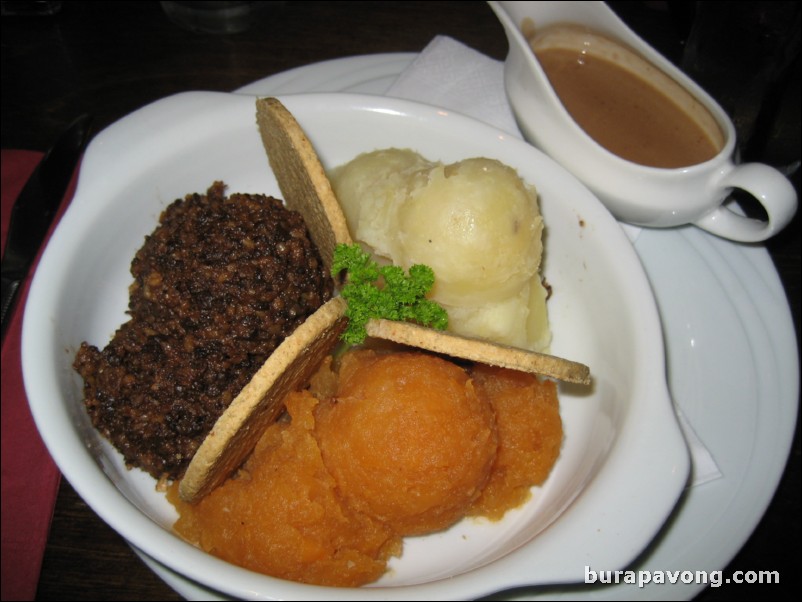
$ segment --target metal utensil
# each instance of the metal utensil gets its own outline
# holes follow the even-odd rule
[[[41,246],[69,184],[74,170],[89,138],[91,119],[90,115],[83,115],[72,123],[45,155],[28,180],[12,208],[7,238],[2,261],[2,337],[4,340],[18,297],[18,293]]]

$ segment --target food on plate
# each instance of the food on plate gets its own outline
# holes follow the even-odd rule
[[[316,432],[324,462],[337,483],[337,490],[347,504],[383,522],[402,535],[413,535],[445,529],[462,517],[488,480],[498,446],[493,409],[488,399],[477,394],[466,371],[453,363],[425,354],[378,355],[369,351],[346,356],[339,371],[339,384],[334,398],[321,403],[317,412]]]
[[[348,244],[352,242],[344,214],[315,150],[303,130],[288,109],[277,98],[257,98],[256,103],[256,119],[265,152],[282,194],[288,208],[299,212],[303,217],[312,237],[328,269],[336,244]]]
[[[471,376],[479,396],[491,398],[495,413],[499,444],[494,465],[489,481],[474,504],[471,513],[493,519],[501,519],[508,508],[516,507],[529,499],[532,486],[542,484],[546,479],[560,452],[563,434],[555,382],[546,380],[540,380],[531,374],[476,363],[471,370]]]
[[[229,476],[253,449],[258,433],[279,414],[285,394],[302,383],[310,367],[316,366],[337,342],[330,336],[341,328],[343,307],[333,300],[314,314],[301,332],[293,333],[259,371],[247,386],[217,421],[190,463],[179,488],[183,501],[196,502]],[[351,240],[342,211],[315,151],[299,124],[278,99],[266,98],[256,100],[257,121],[265,150],[288,206],[300,212],[309,226],[311,236],[324,254],[323,261],[331,268],[337,246],[350,246]],[[383,320],[370,319],[366,326],[376,329],[375,336],[421,347],[470,360],[478,359],[499,365],[584,383],[589,382],[589,372],[586,366],[549,356],[538,357],[515,350],[469,341],[456,337],[431,337],[435,331],[404,322],[394,322],[393,329],[386,328]],[[338,283],[341,275],[338,269],[333,271]]]
[[[174,526],[177,533],[200,548],[231,563],[265,574],[301,582],[347,586],[356,586],[375,580],[385,571],[385,560],[401,551],[401,541],[387,526],[342,505],[336,493],[336,483],[324,466],[314,434],[316,399],[307,392],[291,393],[285,401],[291,421],[280,420],[267,429],[237,477],[228,480],[194,505],[181,501],[175,483],[168,490],[168,498],[178,509],[180,516]]]
[[[87,409],[95,425],[119,448],[130,465],[139,466],[169,485],[167,495],[180,514],[174,530],[202,549],[240,566],[282,578],[323,585],[358,586],[380,579],[392,557],[403,554],[403,538],[444,530],[466,517],[497,519],[527,500],[532,488],[546,480],[559,454],[563,435],[554,383],[502,367],[454,362],[446,357],[474,360],[477,348],[490,365],[507,366],[510,352],[539,358],[523,368],[537,373],[543,354],[437,332],[422,325],[445,327],[448,315],[426,296],[436,282],[432,268],[421,264],[378,266],[351,238],[336,197],[308,139],[287,110],[275,99],[257,100],[257,118],[269,158],[290,211],[270,196],[238,194],[225,197],[223,183],[215,183],[205,195],[190,195],[168,207],[132,263],[131,317],[102,352],[85,343],[76,355],[75,368],[84,378]],[[500,163],[482,159],[424,171],[430,193],[461,194],[485,232],[475,235],[458,228],[456,234],[475,239],[474,252],[506,227],[517,263],[485,263],[489,279],[509,294],[539,282],[541,220],[534,193]],[[372,332],[374,347],[333,354],[340,336],[347,330],[351,303],[379,300],[384,309],[359,323],[363,336]],[[449,276],[442,288],[448,299],[493,305],[499,292],[473,290],[454,257],[440,264]],[[429,201],[422,192],[398,208],[402,220],[418,220]],[[381,338],[441,352],[442,356],[377,343]],[[469,193],[477,179],[488,194],[476,203]],[[404,239],[406,258],[414,256],[415,233]],[[423,261],[437,262],[449,243],[437,239],[439,251]],[[495,203],[514,223],[492,212]],[[403,154],[403,159],[419,165],[425,160]],[[456,192],[439,181],[453,177]],[[341,296],[333,296],[334,282],[342,284]],[[508,279],[491,269],[513,271]],[[347,293],[364,285],[363,296]]]
[[[222,182],[213,184],[206,195],[192,194],[165,209],[160,227],[148,238],[131,266],[135,277],[129,307],[131,316],[103,351],[85,342],[78,352],[73,366],[84,379],[85,404],[93,423],[121,452],[129,465],[140,467],[159,479],[173,480],[184,476],[181,493],[185,501],[198,501],[237,468],[252,449],[259,432],[280,414],[284,395],[304,383],[323,355],[331,351],[344,322],[342,301],[320,307],[332,295],[332,283],[327,276],[334,261],[334,248],[351,243],[345,218],[317,155],[297,122],[277,99],[258,99],[257,120],[268,157],[287,202],[300,213],[285,210],[280,201],[259,195],[233,195],[226,199]],[[429,341],[410,323],[388,330],[374,319],[375,336],[398,340],[398,327],[408,326],[416,341]],[[310,316],[315,316],[296,340],[289,335]],[[457,350],[452,339],[445,339],[444,353]],[[328,250],[323,256],[316,253],[311,239]],[[286,344],[281,354],[270,355],[283,340]],[[260,213],[262,200],[270,207],[270,215]],[[426,268],[426,290],[431,286],[431,270]],[[491,362],[495,365],[518,367],[515,363]],[[437,307],[424,299],[419,305]],[[398,341],[409,345],[410,335]],[[311,223],[307,238],[304,221]],[[452,352],[451,356],[477,358]],[[424,160],[411,156],[417,165]]]
[[[367,246],[377,257],[407,269],[417,263],[429,265],[437,276],[430,298],[445,306],[449,316],[449,329],[457,333],[536,351],[547,351],[551,340],[546,303],[547,294],[540,274],[543,222],[535,189],[524,182],[512,168],[492,159],[472,158],[449,164],[427,160],[412,150],[389,148],[362,154],[346,164],[333,169],[330,175],[334,191],[342,206],[353,238]]]
[[[449,316],[443,307],[427,298],[435,280],[433,269],[423,264],[411,265],[408,275],[400,266],[390,265],[379,266],[358,244],[347,245],[341,244],[335,248],[332,275],[338,277],[341,272],[347,272],[347,280],[340,289],[340,294],[347,302],[346,316],[349,322],[342,338],[347,344],[362,344],[367,336],[366,326],[370,320],[383,319],[405,322],[412,322],[439,330],[446,329]]]
[[[423,264],[413,264],[406,275],[400,266],[378,264],[357,244],[340,244],[335,247],[332,275],[338,279],[343,271],[348,274],[339,294],[348,303],[344,315],[349,320],[341,338],[347,343],[354,345],[362,344],[368,336],[447,355],[456,358],[498,366],[581,384],[590,384],[589,368],[581,363],[534,351],[499,345],[489,341],[442,332],[448,325],[448,314],[442,306],[427,297],[435,281],[433,269]]]
[[[185,501],[196,502],[236,470],[251,451],[262,430],[281,413],[284,395],[302,385],[326,354],[332,350],[343,327],[344,306],[336,297],[319,309],[278,347],[219,418],[191,461],[181,482],[180,493]],[[304,132],[293,116],[279,100],[274,98],[258,98],[256,102],[256,120],[267,157],[288,208],[299,213],[308,227],[310,237],[318,249],[327,272],[331,271],[334,249],[337,244],[350,244],[351,240],[342,211],[315,151]]]
[[[496,344],[489,341],[457,335],[453,333],[439,331],[408,322],[401,322],[383,319],[370,319],[364,328],[370,337],[441,354],[458,359],[511,369],[558,380],[583,385],[590,385],[592,381],[589,367],[581,363],[549,354]]]
[[[191,194],[170,204],[162,213],[158,227],[147,238],[130,265],[134,281],[129,290],[128,318],[103,350],[84,341],[76,355],[74,367],[84,380],[85,405],[95,427],[122,453],[128,465],[139,467],[157,478],[180,479],[197,449],[221,414],[280,343],[333,294],[333,282],[298,213],[288,211],[278,199],[262,195],[236,193],[226,197],[224,184],[216,181],[205,194]]]
[[[439,357],[416,351],[390,352],[362,349],[349,351],[337,361],[326,360],[308,390],[292,393],[285,399],[290,418],[270,425],[240,472],[194,505],[181,501],[174,484],[167,494],[181,515],[174,527],[183,537],[211,553],[240,566],[282,578],[324,585],[355,586],[373,582],[384,574],[389,559],[402,553],[402,537],[442,530],[466,516],[499,518],[528,499],[531,487],[544,482],[558,456],[563,436],[555,384],[523,373],[477,365],[466,369]]]
[[[334,297],[322,306],[281,343],[223,413],[198,449],[179,484],[179,492],[183,500],[192,503],[201,499],[237,470],[252,450],[265,428],[281,415],[284,409],[284,399],[288,393],[304,388],[323,360],[337,345],[345,324],[345,303],[341,297]]]
[[[168,206],[132,262],[128,320],[103,350],[83,342],[73,365],[84,380],[85,404],[94,425],[118,448],[129,465],[142,468],[167,486],[167,497],[180,513],[174,530],[199,547],[230,562],[271,575],[313,584],[359,586],[382,577],[392,557],[402,555],[404,537],[442,531],[466,517],[497,519],[522,503],[547,478],[561,450],[562,430],[555,383],[503,368],[453,362],[445,356],[471,358],[461,343],[500,351],[512,349],[448,334],[441,356],[397,346],[355,349],[331,355],[348,324],[349,285],[359,288],[359,270],[375,275],[363,281],[372,298],[393,299],[392,309],[362,321],[363,336],[376,327],[374,337],[395,340],[397,331],[383,328],[389,319],[424,348],[435,330],[420,325],[445,326],[448,316],[426,296],[436,281],[427,265],[379,266],[351,240],[336,197],[308,139],[280,102],[257,100],[257,117],[270,161],[291,211],[275,198],[254,194],[225,194],[225,184],[216,181],[205,195],[190,194]],[[511,245],[521,255],[537,247],[536,274],[540,259],[541,216],[520,198],[504,206],[515,215],[515,228],[538,233],[537,245],[524,245],[520,236]],[[454,167],[455,178],[509,169],[496,162],[478,160]],[[471,293],[457,269],[442,290],[455,291],[477,303],[490,299],[491,292]],[[498,287],[517,287],[495,273]],[[341,297],[333,294],[334,282],[343,283],[347,274]],[[506,365],[491,353],[488,363]],[[525,187],[516,191],[534,201]]]

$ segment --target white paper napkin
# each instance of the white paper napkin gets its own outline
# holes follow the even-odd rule
[[[485,122],[522,139],[522,136],[506,97],[503,80],[503,63],[488,57],[447,36],[436,36],[389,88],[385,95],[422,102],[456,111]],[[681,427],[690,451],[692,462],[692,472],[689,486],[697,486],[721,477],[721,473],[712,455],[698,436],[682,410],[679,401],[675,399],[675,406]],[[622,227],[633,243],[642,229],[622,223]]]
[[[490,124],[517,137],[523,138],[506,97],[503,79],[503,64],[482,54],[447,36],[436,36],[390,87],[385,95],[413,100],[453,110]]]

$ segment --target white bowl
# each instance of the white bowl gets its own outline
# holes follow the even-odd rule
[[[586,565],[595,570],[621,570],[642,551],[665,522],[686,482],[690,461],[667,394],[662,334],[654,299],[638,259],[625,234],[599,201],[562,168],[526,143],[476,121],[436,108],[383,97],[329,94],[289,96],[281,98],[307,132],[327,169],[346,162],[361,152],[387,147],[409,147],[429,158],[448,162],[473,156],[494,157],[516,168],[524,179],[538,188],[546,226],[545,274],[554,291],[549,303],[554,353],[589,364],[595,379],[592,389],[562,386],[559,392],[565,435],[562,453],[549,479],[523,508],[510,512],[500,523],[466,520],[444,533],[407,540],[403,555],[377,584],[357,589],[319,588],[263,576],[223,562],[187,544],[170,531],[176,514],[148,474],[125,469],[120,456],[92,427],[83,407],[81,380],[70,366],[82,340],[104,347],[125,316],[130,262],[165,206],[188,192],[203,191],[216,179],[226,181],[230,191],[280,195],[255,126],[254,97],[200,92],[176,95],[143,108],[100,133],[87,150],[74,199],[47,247],[33,281],[24,319],[22,357],[27,394],[40,433],[67,480],[99,515],[139,550],[187,578],[230,596],[341,600],[473,598],[513,586],[582,582]]]

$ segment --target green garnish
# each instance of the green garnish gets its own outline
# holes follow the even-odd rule
[[[443,307],[425,297],[434,284],[434,272],[429,266],[418,264],[411,266],[407,275],[401,267],[391,265],[380,266],[357,244],[338,244],[335,248],[331,274],[336,278],[344,269],[348,273],[347,281],[340,291],[341,296],[348,302],[345,314],[348,319],[348,326],[342,336],[342,340],[353,345],[361,344],[367,336],[365,326],[370,318],[380,318],[398,321],[411,321],[440,330],[447,329],[448,315]]]

